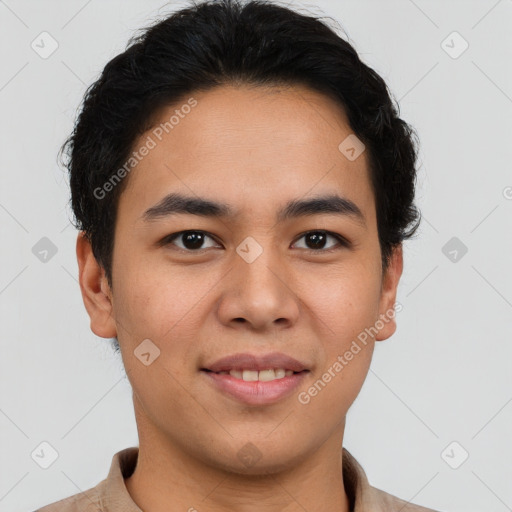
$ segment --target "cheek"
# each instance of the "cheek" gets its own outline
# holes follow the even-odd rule
[[[196,305],[203,293],[196,288],[193,293],[183,293],[180,289],[180,285],[170,279],[164,278],[153,266],[153,269],[133,273],[124,280],[117,290],[117,298],[116,321],[118,325],[118,336],[121,348],[123,363],[133,388],[144,408],[145,412],[153,422],[163,428],[175,417],[177,412],[190,405],[190,396],[183,392],[183,384],[187,381],[196,361],[195,356],[198,351],[196,329],[190,322],[198,323]]]
[[[205,293],[203,289],[209,282],[202,284],[196,280],[190,280],[190,275],[168,265],[160,265],[155,259],[143,258],[129,258],[119,271],[115,285],[114,310],[116,321],[130,328],[129,338],[152,338],[164,342],[174,329],[179,328],[180,319],[186,319]]]
[[[378,317],[380,293],[380,285],[379,276],[373,273],[367,268],[362,265],[350,265],[338,271],[330,271],[328,276],[323,279],[310,281],[309,290],[309,300],[311,307],[326,325],[330,334],[329,338],[334,346],[341,349],[346,342],[374,323]]]
[[[115,304],[115,317],[118,328],[118,337],[123,354],[124,365],[128,372],[132,372],[134,387],[140,389],[141,394],[146,387],[161,388],[163,382],[170,393],[179,389],[179,383],[196,369],[197,354],[201,351],[198,334],[207,313],[204,309],[205,297],[215,284],[214,276],[205,275],[200,279],[194,279],[189,272],[177,272],[168,268],[159,268],[144,262],[133,264],[133,272],[127,266],[124,276],[119,275],[119,285],[116,289]],[[136,356],[146,346],[159,357],[146,368]],[[172,408],[172,400],[168,403]]]
[[[319,321],[323,334],[319,337],[322,341],[324,355],[317,376],[322,381],[319,385],[330,389],[326,392],[322,391],[324,395],[323,404],[332,400],[343,408],[352,402],[362,386],[370,364],[374,346],[374,341],[372,328],[378,318],[380,283],[377,275],[365,271],[363,267],[352,266],[349,270],[330,275],[325,285],[309,289],[315,290],[310,297],[310,306]]]

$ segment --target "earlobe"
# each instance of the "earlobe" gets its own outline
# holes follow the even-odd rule
[[[396,300],[397,288],[403,269],[403,256],[402,243],[394,248],[388,268],[383,278],[380,302],[379,307],[379,313],[378,326],[380,327],[375,338],[376,341],[382,341],[387,339],[395,333],[396,329],[396,313],[394,309]]]
[[[90,318],[90,328],[96,335],[105,338],[114,338],[117,334],[116,325],[112,315],[113,311],[112,294],[106,278],[104,270],[98,263],[92,251],[93,250],[83,231],[77,236],[76,251],[79,269],[79,282],[84,304]]]

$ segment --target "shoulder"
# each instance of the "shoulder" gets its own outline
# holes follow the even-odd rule
[[[371,487],[374,502],[378,503],[383,511],[390,512],[440,512],[440,511],[428,508],[408,502],[400,498],[375,487]]]
[[[409,502],[378,488],[371,485],[363,468],[351,453],[343,446],[343,474],[346,491],[351,497],[354,504],[354,512],[440,512],[440,511],[428,508]]]
[[[104,482],[102,481],[96,486],[84,491],[39,508],[34,512],[97,512],[103,509],[100,494],[101,496],[100,490]]]
[[[129,447],[117,452],[113,455],[109,471],[106,477],[95,486],[81,492],[44,506],[34,512],[93,512],[121,510],[124,512],[141,512],[133,501],[128,493],[125,485],[124,478],[132,473],[137,461],[138,451],[138,447]]]

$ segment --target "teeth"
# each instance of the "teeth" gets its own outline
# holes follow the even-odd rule
[[[281,368],[277,369],[268,369],[259,371],[253,370],[230,370],[229,373],[232,377],[246,381],[261,381],[265,382],[283,378],[283,377],[292,375],[294,372],[291,370],[287,370]],[[229,372],[218,372],[221,374],[226,374]]]
[[[243,370],[242,373],[242,379],[245,381],[255,381],[259,380],[258,377],[258,371],[248,370]]]
[[[242,371],[236,370],[232,370],[229,372],[225,372],[228,373],[232,376],[239,379],[242,379]]]
[[[270,381],[276,379],[275,371],[272,369],[267,369],[269,370],[265,370],[259,371],[258,377],[260,381]]]

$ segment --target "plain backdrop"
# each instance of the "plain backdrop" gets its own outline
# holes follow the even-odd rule
[[[416,128],[421,140],[417,201],[424,218],[416,239],[405,243],[405,265],[397,299],[402,305],[395,336],[377,345],[367,379],[348,416],[344,444],[364,467],[371,484],[407,500],[447,512],[504,512],[512,509],[512,273],[510,268],[512,248],[512,1],[322,0],[307,2],[292,1],[291,6],[312,14],[333,16],[365,62],[383,76],[400,105],[401,116]],[[0,511],[26,512],[94,486],[107,475],[114,452],[138,444],[130,386],[108,341],[91,333],[77,282],[78,269],[75,254],[76,230],[71,226],[67,175],[57,164],[57,151],[70,131],[86,87],[97,78],[106,63],[123,50],[134,31],[181,7],[185,2],[84,0],[48,1],[0,0],[0,215],[2,248],[0,269],[1,383],[0,412]],[[52,466],[44,470],[31,456],[46,442],[59,454]],[[37,243],[54,248],[42,262]],[[57,43],[57,49],[44,59],[41,52],[43,36],[47,52]]]

